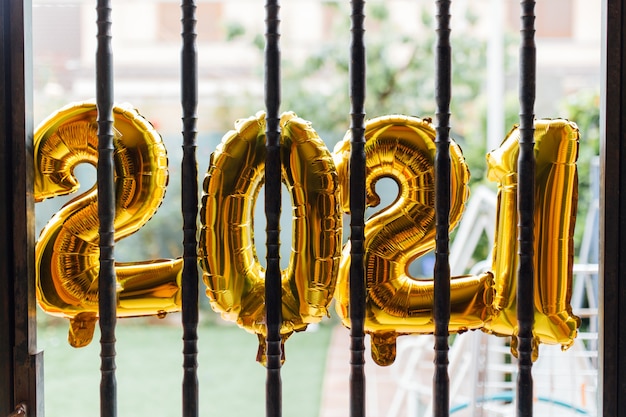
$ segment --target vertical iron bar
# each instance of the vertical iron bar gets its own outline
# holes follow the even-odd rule
[[[183,0],[181,5],[182,19],[181,86],[181,101],[183,113],[182,121],[183,125],[182,191],[183,239],[182,306],[183,341],[183,367],[184,371],[182,393],[182,417],[199,417],[199,393],[197,372],[198,340],[197,330],[199,313],[198,308],[199,286],[198,282],[197,251],[198,170],[196,156],[197,88],[196,7],[194,0]]]
[[[100,395],[100,416],[105,417],[115,417],[117,413],[117,392],[115,372],[115,345],[116,307],[117,301],[114,256],[114,226],[115,204],[113,122],[112,108],[113,104],[113,69],[111,39],[111,0],[97,0],[97,19],[96,86],[96,95],[98,114],[98,158],[97,171],[100,265],[98,289],[99,289],[99,313],[101,336],[101,372]]]
[[[626,299],[626,240],[624,236],[626,224],[626,170],[623,165],[626,158],[626,140],[624,140],[624,131],[626,124],[626,55],[624,51],[626,44],[626,4],[621,0],[605,0],[603,4],[603,38],[602,65],[604,72],[601,87],[602,101],[600,129],[601,129],[600,165],[602,182],[600,190],[600,260],[599,265],[600,293],[600,312],[599,383],[598,390],[601,404],[597,416],[608,417],[626,417],[626,319],[626,304],[622,301]]]
[[[366,160],[365,155],[365,112],[364,105],[366,93],[366,52],[364,38],[364,10],[365,2],[361,0],[353,0],[351,16],[350,76],[351,118],[350,190],[350,207],[351,229],[350,240],[351,244],[350,287],[350,300],[349,311],[351,326],[350,336],[351,343],[350,406],[350,417],[365,417],[365,393],[366,389],[364,368],[365,364],[364,354],[365,350],[364,341],[365,290],[364,251],[365,241],[364,232]]]
[[[280,417],[282,413],[281,358],[282,352],[280,330],[282,320],[281,279],[279,247],[281,200],[280,120],[279,109],[281,100],[279,30],[280,20],[279,16],[280,6],[278,0],[268,0],[266,6],[265,86],[266,126],[265,197],[266,233],[267,256],[266,254],[267,269],[265,280],[266,316],[267,335],[266,340],[267,371],[266,384],[266,416],[271,417]]]
[[[32,22],[31,15],[32,5],[30,0],[0,0],[0,236],[0,340],[0,416],[10,415],[21,404],[28,409],[29,416],[43,416],[43,352],[37,352],[34,264],[34,245],[35,239],[33,189],[33,126],[32,103]]]
[[[436,19],[437,23],[436,66],[436,76],[435,80],[437,109],[436,117],[435,189],[436,237],[434,280],[435,358],[434,357],[435,368],[433,384],[433,391],[434,417],[440,417],[449,416],[449,393],[448,356],[449,346],[448,342],[450,314],[450,285],[449,240],[450,184],[450,157],[449,148],[451,85],[450,5],[452,1],[437,1]]]
[[[12,132],[9,114],[13,113],[13,108],[9,85],[11,85],[11,52],[12,38],[10,12],[11,3],[23,6],[20,1],[0,0],[0,147],[0,166],[2,170],[0,176],[0,223],[0,230],[10,230],[10,225],[14,223],[10,200],[13,196],[11,188],[11,144],[10,138],[17,137]],[[10,238],[0,239],[0,415],[8,415],[14,406],[13,400],[14,378],[13,355],[14,337],[16,325],[14,314],[16,300],[14,296],[12,273],[9,263],[11,259],[12,247]],[[24,82],[15,81],[19,86]]]
[[[520,132],[518,168],[518,217],[519,262],[517,296],[517,313],[519,330],[517,335],[518,367],[517,415],[521,417],[530,417],[533,413],[533,390],[532,371],[534,302],[533,297],[534,276],[533,265],[533,230],[535,174],[534,143],[534,107],[536,83],[536,48],[534,38],[534,12],[535,0],[522,0],[521,7],[520,82],[519,89],[520,115]]]

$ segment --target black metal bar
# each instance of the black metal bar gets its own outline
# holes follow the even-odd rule
[[[535,169],[534,146],[534,108],[536,84],[536,48],[534,38],[534,11],[535,1],[525,0],[520,3],[521,7],[520,81],[519,88],[520,116],[520,132],[518,168],[518,224],[519,260],[517,295],[517,315],[519,328],[517,338],[518,359],[517,402],[517,416],[530,417],[533,413],[533,390],[532,369],[534,312],[533,289],[534,285],[533,244]]]
[[[267,253],[266,257],[267,267],[265,280],[266,318],[267,333],[266,338],[267,371],[266,384],[266,416],[271,417],[280,417],[282,413],[281,359],[282,353],[280,329],[282,320],[281,280],[279,244],[281,200],[280,120],[279,108],[281,99],[279,30],[280,20],[279,16],[280,6],[278,0],[268,0],[266,6],[265,86],[266,126],[265,196],[266,236]]]
[[[0,167],[0,230],[2,234],[0,241],[0,415],[4,416],[16,411],[19,404],[28,409],[29,416],[43,416],[43,380],[42,353],[37,351],[34,264],[34,238],[33,163],[32,69],[31,14],[32,6],[30,0],[0,0]]]
[[[597,415],[605,417],[626,417],[626,320],[622,319],[626,316],[626,286],[623,278],[626,274],[626,241],[624,237],[626,222],[626,170],[622,168],[626,157],[626,142],[624,138],[624,129],[626,125],[626,55],[623,50],[626,46],[626,8],[622,0],[606,0],[603,4],[603,46],[602,61],[604,72],[601,87],[602,94],[601,123],[601,152],[600,225],[600,258],[599,262],[600,296],[599,326],[600,332],[598,393],[600,392],[601,405]]]
[[[366,388],[364,368],[365,364],[364,327],[365,305],[365,283],[364,254],[365,238],[364,233],[366,161],[365,154],[365,110],[364,105],[366,93],[366,51],[364,39],[365,1],[353,0],[351,15],[350,76],[351,118],[350,191],[350,241],[351,245],[350,284],[350,305],[349,311],[351,327],[350,334],[351,343],[350,404],[350,417],[365,417],[365,398]]]
[[[2,170],[0,177],[0,198],[3,203],[0,207],[0,230],[10,230],[13,223],[13,214],[9,202],[12,197],[11,184],[11,152],[13,135],[11,125],[11,114],[13,110],[9,86],[11,81],[11,22],[9,10],[12,3],[10,0],[1,0],[0,5],[0,79],[1,86],[0,91],[0,166]],[[0,415],[8,415],[14,406],[13,395],[14,380],[13,351],[16,324],[14,314],[15,304],[11,266],[12,240],[4,237],[0,242]]]
[[[196,157],[197,83],[196,16],[195,0],[183,0],[181,5],[182,15],[182,31],[181,74],[181,98],[183,114],[182,120],[183,124],[182,192],[183,234],[183,253],[182,292],[183,356],[183,367],[184,371],[182,393],[182,417],[197,417],[199,413],[199,392],[197,372],[198,340],[197,330],[199,317],[198,304],[199,291],[197,261],[197,237],[198,185],[198,170]]]
[[[437,20],[436,69],[435,87],[437,109],[436,114],[435,195],[436,230],[436,239],[434,277],[435,356],[434,361],[435,366],[433,382],[433,411],[435,417],[449,416],[449,391],[448,358],[449,346],[448,342],[450,314],[450,285],[449,240],[450,185],[450,117],[451,83],[450,1],[437,1],[436,22]]]
[[[117,392],[115,372],[115,336],[117,296],[116,291],[116,278],[114,260],[114,227],[115,205],[113,122],[112,108],[113,104],[113,67],[111,41],[111,0],[97,0],[97,26],[96,77],[96,95],[98,114],[98,158],[97,171],[100,265],[98,288],[99,292],[99,313],[101,336],[101,354],[100,413],[102,417],[115,417],[117,413]]]

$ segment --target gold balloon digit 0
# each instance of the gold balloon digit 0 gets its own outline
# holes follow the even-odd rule
[[[409,276],[408,267],[411,262],[434,248],[435,236],[434,181],[435,131],[429,121],[407,116],[386,116],[368,121],[365,129],[366,177],[366,202],[368,206],[377,206],[380,201],[375,189],[376,181],[385,177],[393,179],[399,187],[398,196],[392,204],[370,217],[365,224],[365,248],[366,294],[365,331],[371,335],[373,360],[380,365],[389,365],[394,361],[396,337],[403,334],[434,332],[434,323],[432,314],[433,294],[433,279],[416,278]],[[490,272],[475,276],[453,277],[451,285],[451,332],[481,328],[490,314],[493,278]],[[468,194],[469,172],[459,147],[451,143],[451,196],[450,229],[454,227],[461,217]],[[345,325],[349,326],[349,291],[350,243],[344,249],[336,288],[337,311]],[[344,140],[335,147],[334,153],[340,178],[344,211],[348,208],[348,167],[351,135],[349,131]]]
[[[224,319],[235,322],[245,329],[258,335],[259,339],[258,361],[265,364],[265,314],[264,269],[257,259],[252,232],[253,212],[257,196],[264,182],[265,154],[265,114],[261,112],[255,116],[236,122],[235,129],[224,136],[223,140],[211,157],[209,170],[204,180],[201,214],[200,261],[209,299],[214,310],[220,312]],[[341,252],[341,211],[337,194],[338,178],[331,155],[310,124],[291,113],[281,115],[281,141],[282,179],[291,194],[293,222],[292,248],[288,267],[281,272],[282,292],[282,324],[280,330],[283,342],[295,331],[305,330],[308,323],[318,322],[328,314],[327,307],[332,299]]]
[[[537,342],[552,344],[561,344],[563,348],[569,347],[576,336],[580,321],[572,312],[570,303],[571,295],[574,250],[573,237],[578,198],[576,161],[578,156],[579,136],[578,128],[574,123],[564,120],[537,120],[535,124],[534,147],[536,163],[534,207],[534,334]],[[500,335],[513,335],[517,332],[516,298],[518,258],[517,253],[517,162],[519,151],[519,131],[516,126],[507,136],[500,147],[488,155],[488,178],[498,184],[496,231],[492,267],[495,277],[494,315],[483,330]],[[515,338],[511,349],[516,353]]]
[[[36,244],[36,289],[38,302],[45,312],[70,319],[69,343],[75,347],[86,346],[92,339],[98,312],[99,239],[98,230],[97,191],[95,186],[62,207],[45,226]],[[160,136],[149,123],[132,108],[115,106],[113,110],[115,135],[114,140],[115,185],[116,191],[114,226],[116,240],[126,237],[140,229],[156,212],[163,198],[168,179],[166,150]],[[93,101],[69,105],[50,116],[36,130],[34,140],[34,197],[37,202],[78,191],[80,185],[73,171],[80,163],[98,164],[97,109]],[[163,314],[180,309],[180,275],[183,260],[163,260],[116,264],[118,292],[117,316],[121,317]]]

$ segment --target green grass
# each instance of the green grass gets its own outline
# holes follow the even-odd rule
[[[116,332],[117,342],[116,347],[118,415],[138,417],[172,417],[181,415],[182,403],[182,328],[174,325],[156,325],[154,320],[126,319],[118,321]],[[265,417],[265,368],[256,362],[257,337],[235,326],[214,324],[199,327],[199,378],[200,416],[240,417]],[[67,342],[67,321],[43,320],[38,332],[38,345],[44,352],[44,381],[46,416],[51,417],[82,417],[99,415],[100,349],[98,329],[90,346],[78,349],[70,347]],[[331,331],[331,325],[321,325],[318,331],[294,334],[285,344],[286,361],[282,369],[282,382],[283,414],[287,416],[318,417],[326,357]]]

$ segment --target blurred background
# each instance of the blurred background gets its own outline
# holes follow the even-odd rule
[[[537,3],[537,96],[535,110],[537,118],[566,118],[577,122],[581,132],[579,163],[579,208],[575,236],[577,270],[573,304],[589,314],[583,319],[583,329],[592,335],[580,341],[583,354],[571,360],[591,375],[576,387],[558,386],[576,397],[546,403],[562,412],[595,415],[594,341],[597,288],[597,178],[601,21],[600,0],[553,0]],[[479,210],[464,222],[475,225],[473,232],[453,237],[454,269],[466,274],[488,262],[493,242],[493,224],[478,221],[485,217],[492,221],[496,185],[486,181],[486,153],[497,147],[518,119],[518,73],[519,5],[517,0],[457,0],[452,7],[453,86],[452,95],[452,137],[462,148],[471,172],[471,193]],[[176,258],[182,255],[182,217],[180,209],[181,118],[180,93],[180,4],[175,0],[129,0],[113,3],[114,96],[117,103],[130,103],[159,130],[168,150],[170,178],[165,199],[154,218],[139,232],[115,244],[117,260],[129,262],[160,258]],[[197,12],[199,94],[197,151],[201,185],[212,152],[236,121],[264,109],[263,91],[264,3],[256,0],[199,0]],[[293,111],[310,122],[331,150],[350,126],[348,79],[350,25],[349,3],[327,0],[301,0],[281,5],[282,92],[281,111]],[[367,80],[366,117],[405,114],[434,119],[434,2],[423,0],[371,0],[366,9]],[[36,124],[67,104],[95,98],[96,4],[80,0],[33,0],[34,107]],[[165,319],[124,319],[118,336],[120,403],[121,413],[179,415],[182,368],[180,318],[175,314]],[[264,415],[264,369],[254,362],[256,337],[223,322],[201,295],[202,313],[200,367],[203,415]],[[41,315],[39,344],[46,352],[46,407],[49,416],[85,415],[85,409],[97,410],[99,374],[97,336],[90,347],[76,351],[66,344],[66,322]],[[327,359],[333,342],[347,335],[333,314],[311,333],[296,335],[288,343],[284,401],[286,409],[303,415],[331,417],[323,399],[328,382]],[[429,337],[406,339],[406,346],[399,347],[414,373],[374,369],[369,373],[368,392],[381,392],[368,403],[369,416],[429,415],[430,375],[419,366],[431,366]],[[464,399],[464,390],[459,388],[458,415],[507,415],[506,405],[514,400],[485,394],[480,405]],[[291,246],[291,204],[285,188],[283,195],[281,264],[286,267]],[[258,259],[265,264],[263,198],[260,192],[254,223]],[[67,199],[56,198],[36,205],[38,232]],[[432,260],[428,254],[410,266],[414,276],[432,276]],[[480,351],[471,349],[473,341],[458,343],[459,363],[476,361]],[[86,165],[77,170],[85,191],[95,182],[95,168]],[[490,377],[468,370],[466,375],[452,367],[451,378],[472,375],[473,385],[486,384]],[[394,201],[397,188],[382,186],[382,207]],[[504,407],[491,412],[481,403],[497,402]],[[570,377],[555,377],[551,370],[552,389]],[[514,369],[490,378],[512,380]],[[495,361],[504,366],[512,361],[504,352]],[[384,381],[389,392],[383,395],[376,382]],[[237,372],[243,361],[251,366]]]

